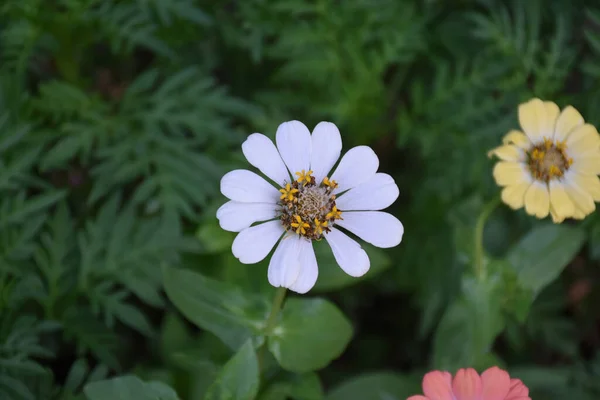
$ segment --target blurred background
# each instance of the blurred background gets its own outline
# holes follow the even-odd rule
[[[374,387],[399,399],[418,392],[422,375],[430,369],[499,365],[526,382],[534,399],[600,399],[600,313],[599,302],[600,216],[593,214],[580,223],[568,222],[556,228],[500,205],[486,222],[483,238],[490,279],[482,286],[471,286],[475,223],[487,203],[500,193],[492,178],[493,163],[486,155],[509,129],[518,128],[516,106],[534,96],[576,107],[590,124],[600,123],[600,5],[595,1],[573,0],[309,0],[3,0],[0,9],[0,399],[78,399],[86,381],[128,373],[169,383],[183,399],[200,400],[231,352],[215,336],[189,323],[164,296],[162,266],[189,268],[254,293],[273,295],[266,278],[267,263],[243,266],[230,253],[233,234],[220,230],[214,212],[226,200],[219,192],[219,180],[227,170],[248,167],[239,147],[248,134],[259,131],[272,138],[279,123],[296,118],[312,129],[321,120],[334,122],[341,130],[345,151],[355,145],[370,145],[380,158],[380,170],[392,175],[400,188],[400,199],[389,209],[405,226],[404,240],[398,248],[382,250],[367,246],[372,268],[362,279],[352,279],[340,271],[326,247],[316,247],[321,270],[317,286],[307,296],[324,296],[335,303],[352,322],[355,335],[341,357],[315,375],[317,391],[296,395],[265,395],[262,399],[345,400],[372,398]],[[533,272],[528,283],[518,272],[521,264]]]

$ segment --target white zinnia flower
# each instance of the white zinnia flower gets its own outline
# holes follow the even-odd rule
[[[260,263],[279,242],[270,262],[267,274],[270,284],[276,287],[286,287],[298,293],[306,293],[315,285],[318,274],[318,267],[311,241],[324,239],[330,246],[337,263],[349,276],[360,277],[368,271],[371,264],[366,253],[357,242],[337,228],[343,228],[377,247],[388,248],[398,245],[401,241],[404,229],[400,221],[389,213],[379,211],[391,205],[400,193],[391,175],[377,172],[379,161],[372,149],[366,146],[358,146],[351,149],[344,155],[333,173],[329,174],[341,154],[342,142],[338,128],[332,123],[320,122],[311,134],[305,125],[298,121],[281,123],[276,132],[276,147],[270,139],[259,133],[251,134],[242,145],[242,151],[248,161],[270,179],[272,184],[250,170],[235,170],[228,173],[221,179],[221,192],[231,200],[219,208],[217,215],[221,228],[239,233],[232,244],[232,253],[244,264]],[[259,221],[269,221],[252,226]]]

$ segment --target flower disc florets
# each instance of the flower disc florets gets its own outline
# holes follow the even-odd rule
[[[545,138],[543,143],[533,146],[528,153],[528,164],[533,176],[540,181],[548,182],[553,179],[562,177],[569,168],[573,162],[573,159],[568,157],[565,151],[567,145],[563,142],[555,142],[547,138]]]
[[[281,214],[280,218],[284,227],[287,231],[294,232],[311,240],[321,240],[324,233],[330,232],[330,226],[337,219],[341,219],[341,212],[337,209],[333,191],[337,186],[337,182],[324,178],[322,182],[317,183],[311,171],[296,172],[297,179],[291,183],[286,183],[284,187],[279,190],[282,194],[279,202]]]

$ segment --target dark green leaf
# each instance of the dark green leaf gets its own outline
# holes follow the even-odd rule
[[[215,253],[227,251],[231,248],[231,245],[235,237],[235,233],[224,231],[218,224],[216,219],[212,218],[204,222],[196,232],[196,236],[205,247],[207,252]]]
[[[288,373],[282,377],[278,377],[277,381],[269,386],[259,398],[259,400],[285,400],[289,399],[300,400],[322,400],[324,397],[322,386],[317,373],[296,374]]]
[[[363,280],[373,278],[391,266],[391,260],[385,251],[366,243],[360,243],[368,255],[371,263],[369,271],[363,277],[359,278],[352,277],[342,271],[337,263],[329,246],[325,241],[313,243],[319,266],[319,274],[317,283],[312,290],[316,292],[327,292],[337,290],[357,283]]]
[[[188,270],[172,268],[164,268],[164,282],[166,292],[169,298],[182,313],[191,321],[198,326],[211,332],[233,349],[239,348],[247,339],[260,332],[264,324],[264,317],[267,313],[267,307],[269,303],[260,296],[244,293],[236,287],[227,283],[214,280]]]
[[[475,367],[484,360],[490,350],[494,340],[504,327],[504,320],[502,315],[500,291],[502,283],[498,276],[488,276],[486,280],[479,280],[468,276],[463,279],[462,295],[450,305],[443,316],[435,334],[434,343],[434,367],[439,369],[454,370],[466,365]]]
[[[174,390],[164,384],[156,382],[145,382],[134,376],[124,376],[107,380],[92,382],[85,386],[84,392],[88,400],[178,400],[178,397]]]
[[[510,263],[504,260],[491,260],[487,266],[487,270],[493,275],[497,275],[502,279],[501,300],[504,310],[511,314],[521,323],[525,321],[529,313],[533,299],[532,291],[521,286],[516,272]]]
[[[420,379],[418,379],[390,372],[378,372],[361,375],[351,378],[339,385],[333,388],[330,393],[326,396],[326,400],[362,400],[366,399],[379,400],[399,399],[403,400],[409,396],[421,393],[420,383]]]
[[[88,365],[85,359],[80,358],[75,361],[72,365],[64,385],[65,390],[73,392],[77,391],[84,382],[87,375],[89,371]]]
[[[206,400],[254,400],[259,390],[259,369],[257,357],[251,340],[248,340],[232,358],[226,363],[217,377],[215,382],[209,387],[205,396]]]
[[[562,271],[580,250],[585,239],[585,233],[580,228],[563,225],[547,224],[533,229],[512,248],[507,255],[507,259],[516,270],[520,284],[525,288],[531,290],[535,296],[545,287],[559,276]]]
[[[67,192],[63,190],[55,190],[35,196],[21,202],[10,210],[10,214],[4,216],[0,222],[0,227],[3,228],[12,223],[17,223],[30,217],[34,214],[51,206],[63,198]]]

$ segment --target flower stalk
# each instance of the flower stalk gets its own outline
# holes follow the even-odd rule
[[[273,331],[275,327],[278,315],[283,305],[287,290],[285,287],[278,287],[273,298],[271,309],[264,328],[265,340],[261,346],[258,351],[258,360],[259,368],[262,369],[263,363],[264,354],[267,344],[267,338]]]
[[[474,249],[474,272],[478,280],[482,280],[486,277],[486,272],[484,258],[483,239],[483,235],[485,224],[488,218],[494,210],[500,203],[500,197],[496,196],[484,206],[476,222],[474,238],[475,238]]]

